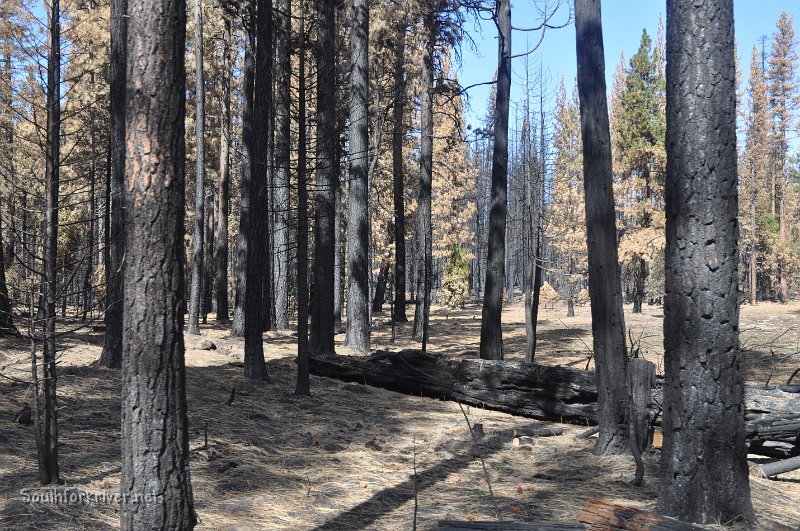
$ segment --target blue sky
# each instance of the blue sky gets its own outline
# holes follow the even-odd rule
[[[655,39],[660,14],[665,14],[665,0],[604,0],[602,10],[607,86],[611,90],[611,79],[623,49],[628,60],[638,48],[643,28]],[[795,17],[794,25],[796,34],[800,34],[800,0],[734,0],[735,29],[744,82],[748,79],[751,49],[754,44],[760,45],[760,39],[764,34],[770,40],[781,11],[786,11]],[[548,30],[539,49],[528,57],[532,73],[538,71],[538,65],[542,64],[550,86],[549,93],[554,94],[563,73],[567,84],[567,90],[571,91],[576,70],[575,41],[574,24],[562,29]],[[497,58],[496,29],[491,21],[483,21],[480,33],[473,31],[471,22],[468,27],[478,49],[474,51],[465,43],[462,50],[462,62],[459,74],[462,87],[491,80],[496,68]],[[467,116],[468,122],[476,126],[485,114],[491,89],[488,85],[469,89],[470,109]],[[512,0],[512,25],[521,27],[536,25],[540,19],[533,0]],[[522,104],[524,92],[525,58],[518,58],[513,60],[512,89],[512,115],[514,103]],[[539,34],[514,31],[512,37],[513,54],[524,52],[538,39]],[[563,7],[561,14],[553,19],[554,24],[565,19],[567,12]],[[539,6],[544,6],[544,0],[537,0]],[[513,128],[514,120],[513,115],[510,122]],[[549,0],[550,5],[555,4],[555,0]]]

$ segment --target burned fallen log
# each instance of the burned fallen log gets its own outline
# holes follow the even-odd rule
[[[800,456],[790,458],[764,464],[751,464],[750,471],[751,475],[758,477],[765,478],[794,471],[800,469]]]
[[[597,394],[593,372],[562,366],[549,366],[520,362],[471,359],[449,359],[422,353],[415,350],[405,350],[400,352],[378,351],[371,357],[344,356],[327,354],[311,356],[310,366],[312,374],[344,381],[361,383],[407,394],[426,396],[538,419],[587,423],[595,423],[597,408]],[[794,386],[773,390],[748,385],[746,389],[746,419],[748,440],[756,444],[767,440],[786,442],[797,446],[800,432],[800,393],[792,392]],[[653,389],[653,402],[660,403],[660,389]]]
[[[378,351],[370,358],[324,354],[311,356],[310,369],[312,374],[375,386],[408,394],[421,395],[536,418],[584,422],[596,418],[597,396],[593,373],[557,366],[548,366],[519,362],[469,359],[451,360],[411,350],[396,352]]]

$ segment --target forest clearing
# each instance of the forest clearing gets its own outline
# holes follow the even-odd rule
[[[439,520],[496,520],[478,453],[458,405],[325,378],[312,377],[313,397],[293,397],[296,345],[294,332],[268,332],[265,348],[271,383],[257,383],[241,376],[238,366],[243,359],[243,341],[213,323],[203,327],[202,339],[188,337],[186,354],[192,479],[200,529],[411,529],[414,516],[414,467],[416,461],[418,529],[433,529]],[[629,485],[635,466],[631,456],[597,457],[590,452],[593,441],[574,439],[586,426],[546,422],[465,406],[471,423],[482,423],[485,434],[477,448],[484,457],[498,508],[505,521],[573,522],[585,502],[598,498],[652,510],[657,493],[658,450],[646,453],[646,481],[640,488]],[[61,354],[62,456],[67,487],[93,492],[116,491],[119,487],[119,378],[117,372],[95,366],[102,346],[102,332],[85,331]],[[37,485],[35,456],[30,447],[31,427],[15,425],[4,419],[0,440],[0,526],[21,529],[115,529],[120,515],[116,504],[56,505],[24,503],[20,489],[48,489]],[[773,381],[784,383],[796,365],[800,334],[800,303],[765,304],[742,308],[743,343],[755,345],[747,354],[747,382],[757,384],[774,370]],[[577,306],[575,318],[566,318],[563,303],[542,311],[540,363],[585,366],[591,339],[589,307]],[[771,479],[751,478],[754,507],[760,517],[758,529],[795,529],[800,526],[800,470]],[[470,303],[463,311],[434,306],[431,314],[432,349],[446,356],[477,355],[480,307]],[[646,305],[642,314],[625,313],[634,338],[641,336],[643,356],[662,366],[661,307]],[[522,304],[503,310],[509,359],[516,359],[524,344]],[[398,340],[391,344],[387,315],[376,315],[373,335],[376,348],[400,349],[417,346],[409,338],[409,324],[397,325]],[[7,375],[24,374],[28,369],[27,344],[20,340],[12,350],[0,353],[0,366]],[[537,438],[532,446],[513,447],[513,431],[535,426],[565,427],[564,435]],[[26,395],[24,386],[0,381],[0,409],[5,417],[19,410]],[[216,350],[200,350],[201,341],[213,341]],[[337,352],[349,352],[338,335]],[[226,405],[233,387],[237,387],[233,404]],[[208,448],[203,448],[207,422]]]
[[[586,0],[355,0],[0,0],[0,527],[16,529],[119,528],[123,531],[214,529],[354,529],[687,531],[701,527],[794,529],[800,526],[800,41],[795,30],[797,7],[740,0],[610,1]]]

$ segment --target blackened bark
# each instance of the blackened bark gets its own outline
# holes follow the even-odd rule
[[[491,186],[491,204],[489,216],[486,274],[486,280],[482,312],[480,354],[481,359],[503,359],[503,347],[501,321],[503,287],[505,272],[507,195],[508,129],[511,71],[511,11],[510,0],[498,0],[496,13],[498,32],[498,59],[497,90],[496,94]]]
[[[545,224],[544,207],[545,183],[545,162],[546,158],[544,101],[543,91],[540,90],[540,128],[539,153],[534,170],[535,177],[532,188],[533,197],[533,226],[532,243],[533,261],[531,270],[532,278],[531,294],[526,303],[526,350],[525,361],[530,363],[534,362],[537,344],[537,335],[538,315],[542,282],[544,228]]]
[[[201,311],[202,297],[201,285],[204,268],[205,210],[205,178],[204,155],[204,104],[205,100],[204,89],[203,62],[203,28],[202,0],[194,0],[194,41],[196,69],[195,82],[195,140],[196,150],[195,203],[192,264],[188,324],[187,332],[192,335],[200,335],[199,320]]]
[[[304,2],[299,2],[300,10],[299,17],[300,21],[299,36],[300,42],[298,67],[299,71],[298,92],[301,96],[298,100],[298,188],[297,249],[297,268],[296,277],[297,281],[298,349],[298,374],[295,391],[296,395],[306,396],[310,395],[309,369],[309,344],[308,329],[309,307],[308,258],[308,201],[306,147],[306,125],[305,80],[305,63],[306,47]]]
[[[57,277],[57,251],[59,212],[60,119],[60,0],[53,0],[49,14],[49,47],[46,104],[47,123],[46,127],[45,172],[45,230],[43,250],[43,291],[41,312],[43,323],[43,378],[44,416],[40,434],[42,450],[39,461],[40,480],[42,484],[59,484],[57,382],[56,359],[56,303],[59,296]]]
[[[626,342],[616,235],[610,139],[604,67],[604,52],[601,19],[600,0],[577,0],[575,8],[577,58],[577,77],[580,105],[588,257],[589,289],[591,304],[593,343],[597,378],[600,432],[594,450],[598,454],[627,452],[628,446],[625,429],[628,397],[625,381],[627,362]]]
[[[17,334],[17,330],[13,323],[12,308],[6,278],[6,266],[4,254],[4,243],[2,237],[3,233],[2,216],[2,199],[0,196],[0,337]]]
[[[245,376],[252,379],[268,380],[263,348],[263,335],[265,320],[263,299],[269,299],[269,274],[270,266],[267,235],[269,229],[268,218],[267,176],[269,133],[269,118],[272,96],[272,0],[256,0],[256,33],[254,117],[251,166],[252,176],[250,201],[249,240],[247,245],[246,272],[248,288],[245,292],[244,347]]]
[[[240,189],[241,193],[239,231],[237,236],[236,291],[234,313],[231,335],[237,337],[244,337],[244,328],[246,313],[245,305],[246,293],[248,288],[247,265],[251,235],[250,224],[251,199],[253,184],[253,178],[251,161],[253,146],[253,130],[255,62],[254,6],[251,0],[248,4],[250,13],[245,40],[244,58],[242,72],[242,90],[243,94],[242,113],[242,151]]]
[[[407,322],[406,309],[406,247],[404,194],[403,147],[405,135],[405,126],[404,122],[406,93],[405,68],[405,44],[407,25],[404,19],[398,25],[395,31],[395,46],[393,92],[394,101],[393,105],[392,160],[395,257],[395,266],[394,299],[392,319],[397,322]]]
[[[686,0],[667,1],[667,119],[666,142],[667,161],[665,191],[666,220],[664,332],[665,368],[661,489],[657,507],[661,512],[690,522],[707,523],[753,517],[746,459],[744,419],[744,359],[739,346],[738,261],[738,217],[733,0],[708,0],[702,3]]]
[[[287,0],[279,0],[276,15],[278,20],[276,54],[278,78],[276,84],[275,120],[276,124],[274,186],[273,198],[274,212],[274,286],[275,330],[287,330],[289,325],[289,230],[290,202],[289,194],[290,184],[290,159],[291,137],[290,123],[291,105],[291,76],[292,72],[291,57],[291,2]]]
[[[95,243],[97,204],[95,191],[96,185],[96,160],[97,156],[96,141],[97,134],[94,108],[89,110],[90,116],[90,159],[88,173],[89,185],[88,226],[85,243],[86,250],[82,290],[82,321],[86,321],[89,310],[92,304],[92,287],[91,283],[95,253]],[[90,75],[91,84],[94,85],[94,71]],[[0,322],[0,330],[3,326]]]
[[[334,353],[334,258],[336,241],[335,232],[337,226],[335,209],[337,152],[336,97],[335,37],[334,0],[317,0],[318,33],[315,51],[317,66],[317,159],[316,204],[314,224],[315,241],[314,254],[314,310],[312,314],[310,351]]]
[[[186,306],[184,278],[185,152],[184,130],[185,108],[185,3],[174,0],[145,0],[130,4],[128,42],[128,109],[126,135],[127,207],[125,219],[127,230],[123,351],[122,471],[121,484],[122,496],[121,529],[192,529],[196,522],[189,472],[189,440],[185,376],[183,331]]]
[[[369,270],[368,251],[370,236],[368,168],[369,160],[368,115],[369,89],[368,70],[369,12],[367,0],[352,0],[351,31],[350,117],[349,128],[349,155],[350,159],[349,186],[347,201],[347,248],[348,270],[347,319],[346,344],[358,352],[368,352],[370,348]]]
[[[423,53],[423,70],[420,81],[421,119],[420,160],[420,169],[417,218],[417,237],[418,248],[416,264],[416,299],[413,329],[413,340],[421,341],[423,353],[427,349],[432,269],[432,242],[431,199],[434,125],[433,120],[433,92],[434,74],[433,57],[437,35],[437,13],[431,12],[425,15],[425,34],[427,39]]]
[[[212,306],[214,282],[214,265],[213,261],[214,253],[214,244],[215,210],[215,200],[213,188],[208,187],[205,201],[205,206],[204,251],[203,275],[202,290],[202,303],[201,320],[203,324],[207,324],[207,316],[212,310]]]
[[[124,221],[125,217],[124,205],[125,171],[126,80],[128,8],[128,0],[111,0],[110,114],[111,128],[109,139],[110,159],[107,187],[108,194],[106,243],[107,251],[105,275],[106,286],[105,323],[104,347],[99,362],[100,366],[111,368],[121,368],[122,361],[123,309],[124,262],[126,234]]]
[[[228,278],[229,249],[228,242],[228,226],[230,190],[230,144],[231,122],[231,65],[230,61],[231,21],[226,18],[222,47],[222,83],[221,98],[222,116],[220,136],[220,149],[219,172],[220,178],[215,219],[215,252],[216,317],[217,323],[227,323],[229,319]]]
[[[380,268],[375,288],[372,304],[372,313],[382,312],[382,306],[385,300],[386,294],[386,284],[388,279],[389,267],[389,263],[383,263]]]
[[[646,265],[645,260],[641,258],[636,260],[634,275],[634,281],[633,304],[632,313],[642,313],[643,302],[645,295]]]

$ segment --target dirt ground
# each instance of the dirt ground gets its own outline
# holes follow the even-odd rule
[[[503,520],[570,522],[588,499],[600,498],[652,509],[657,496],[658,451],[646,454],[647,476],[643,487],[629,486],[635,467],[629,456],[599,458],[591,454],[592,441],[576,440],[583,427],[565,424],[565,435],[538,439],[532,447],[512,447],[512,430],[546,423],[474,408],[463,408],[472,423],[482,423],[485,436],[474,446],[459,404],[403,395],[375,388],[312,377],[312,398],[293,397],[296,343],[292,333],[269,333],[265,343],[270,383],[253,382],[242,377],[243,341],[229,337],[227,327],[203,325],[201,339],[211,339],[216,350],[198,350],[199,339],[188,336],[186,357],[191,431],[191,475],[196,508],[202,529],[411,529],[415,515],[420,529],[431,529],[439,519],[496,520],[493,498]],[[103,344],[100,330],[75,333],[60,357],[60,461],[65,486],[92,493],[117,492],[120,476],[120,380],[118,372],[93,366]],[[66,504],[28,503],[21,489],[38,489],[32,429],[11,422],[29,396],[28,386],[0,377],[0,529],[105,529],[118,527],[118,505],[111,503]],[[748,354],[748,382],[783,383],[800,363],[800,303],[785,305],[763,304],[742,308],[742,343]],[[543,310],[537,363],[586,367],[591,341],[589,307],[578,307],[574,318],[566,318],[563,306]],[[773,480],[750,480],[760,529],[800,529],[800,471]],[[460,312],[435,307],[431,318],[430,351],[452,356],[476,356],[481,308],[472,304]],[[662,366],[661,307],[646,307],[642,315],[625,314],[632,341],[644,356]],[[23,340],[0,340],[0,373],[25,380],[29,369],[28,346]],[[519,360],[525,342],[522,306],[516,303],[503,312],[506,358]],[[391,343],[388,313],[375,315],[373,347],[397,349],[418,346],[409,340],[411,324],[397,325],[397,342]],[[237,392],[232,406],[225,405],[234,386]],[[348,353],[339,334],[338,352]],[[487,485],[481,455],[490,479]]]

